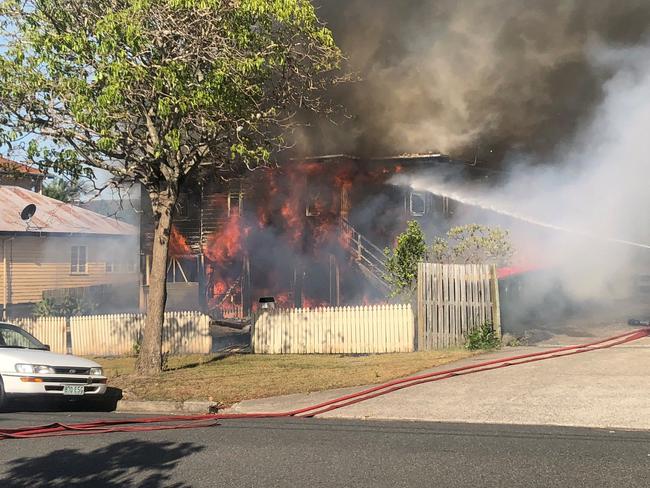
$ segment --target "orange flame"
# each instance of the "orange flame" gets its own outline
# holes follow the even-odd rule
[[[192,254],[191,248],[187,242],[187,240],[178,230],[174,225],[172,225],[170,233],[168,253],[170,257],[177,257],[184,256]]]

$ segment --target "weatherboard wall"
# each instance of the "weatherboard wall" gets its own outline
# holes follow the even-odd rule
[[[30,235],[15,237],[8,242],[7,251],[9,278],[9,305],[32,303],[40,301],[45,290],[86,287],[95,285],[139,283],[137,246],[133,238],[93,236],[48,236]],[[87,246],[86,272],[71,273],[71,246]],[[117,272],[107,272],[107,262],[120,264]],[[135,264],[129,270],[128,259]],[[4,296],[4,291],[2,287],[0,296]],[[6,281],[3,275],[2,284]]]

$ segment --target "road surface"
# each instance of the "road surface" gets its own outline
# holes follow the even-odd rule
[[[438,486],[443,487],[647,487],[650,470],[650,432],[615,431],[559,427],[338,420],[279,420],[229,421],[207,429],[140,433],[125,433],[46,439],[0,441],[0,484],[3,488],[92,486],[125,487],[414,487]],[[71,422],[95,419],[98,414],[70,413],[0,413],[0,427],[47,423],[56,420]],[[100,414],[105,417],[119,414]]]

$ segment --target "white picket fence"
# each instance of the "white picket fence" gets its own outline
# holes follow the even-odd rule
[[[411,305],[390,305],[346,307],[334,307],[307,309],[283,309],[263,312],[256,316],[252,333],[252,346],[254,352],[263,354],[364,353],[410,352],[414,350],[415,329],[413,312]]]
[[[133,354],[136,345],[140,339],[144,324],[144,316],[139,314],[121,314],[117,315],[104,315],[72,317],[70,323],[72,353],[76,355],[89,356],[117,356]],[[212,352],[212,340],[209,328],[210,318],[206,315],[196,312],[166,312],[163,330],[163,352],[174,354],[199,354]]]
[[[62,354],[66,353],[66,317],[44,317],[42,318],[20,318],[10,321],[14,324],[22,328],[36,338],[41,342],[50,346],[51,351]]]
[[[85,356],[119,356],[133,354],[135,345],[139,342],[142,329],[142,316],[135,314],[113,314],[109,315],[70,317],[70,326],[72,349],[73,354]]]

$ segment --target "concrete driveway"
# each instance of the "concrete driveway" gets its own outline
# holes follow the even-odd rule
[[[650,338],[645,338],[628,345],[458,377],[412,387],[324,414],[324,417],[514,424],[575,426],[626,429],[650,429]],[[352,388],[304,395],[294,395],[243,402],[234,406],[232,410],[241,412],[278,411],[311,405],[361,388]],[[440,368],[445,369],[450,367],[547,349],[550,345],[577,344],[607,337],[632,328],[620,326],[598,329],[598,337],[554,336],[534,347],[507,348]]]

